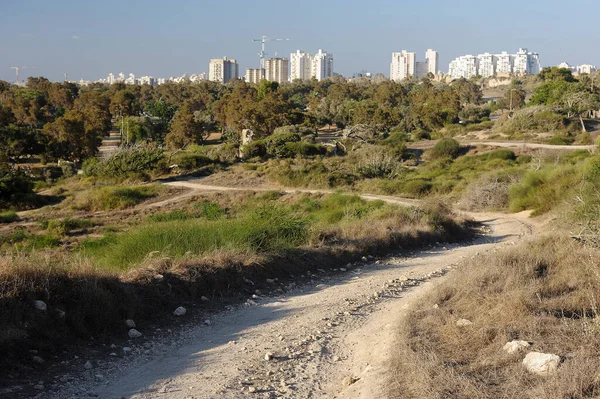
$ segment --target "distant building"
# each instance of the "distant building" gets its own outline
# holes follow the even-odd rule
[[[439,54],[437,51],[430,49],[429,48],[426,52],[426,56],[427,72],[432,74],[435,75],[439,72]]]
[[[289,77],[290,81],[297,79],[304,80],[308,80],[311,78],[312,58],[311,54],[298,50],[294,53],[290,54],[289,73]]]
[[[234,59],[228,59],[225,57],[221,59],[211,59],[209,66],[209,80],[219,82],[224,84],[228,82],[233,79],[237,79],[239,76],[239,67],[237,61]]]
[[[248,68],[247,70],[246,68],[245,81],[248,83],[252,83],[257,84],[261,81],[264,74],[263,70],[259,68]]]
[[[323,51],[319,49],[312,59],[312,70],[311,77],[315,78],[319,81],[326,79],[334,75],[333,68],[333,55],[329,53]]]
[[[396,52],[392,53],[392,61],[390,65],[390,79],[396,81],[401,81],[410,77],[422,78],[428,76],[429,73],[436,75],[438,71],[439,53],[433,49],[428,49],[425,54],[425,61],[416,61],[416,53],[404,50],[401,52]]]
[[[452,61],[449,66],[449,75],[453,78],[464,78],[468,79],[474,76],[491,77],[501,74],[508,74],[531,75],[538,74],[541,69],[539,57],[537,53],[530,52],[526,49],[521,49],[515,54],[510,54],[503,52],[500,54],[493,54],[487,53],[476,56],[470,55],[461,56]]]
[[[417,68],[416,63],[416,54],[414,53],[404,50],[401,52],[396,52],[392,53],[392,61],[390,65],[390,79],[396,81],[400,81],[408,78],[414,76]]]
[[[285,58],[270,58],[265,60],[265,68],[264,75],[266,80],[280,83],[287,82],[289,78],[289,60]]]
[[[588,64],[584,64],[576,67],[579,74],[590,74],[597,71],[598,69],[596,66]]]

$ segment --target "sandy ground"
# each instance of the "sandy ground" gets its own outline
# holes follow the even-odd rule
[[[84,378],[81,382],[65,384],[59,392],[39,394],[38,398],[82,398],[86,397],[143,399],[158,398],[190,399],[255,397],[260,398],[386,398],[385,382],[397,328],[412,303],[442,280],[444,275],[465,260],[516,242],[532,234],[534,228],[526,214],[479,213],[468,215],[484,224],[488,233],[472,242],[461,245],[445,246],[356,263],[330,273],[325,272],[299,277],[300,285],[283,287],[276,281],[271,294],[258,293],[243,306],[233,307],[211,318],[207,324],[187,326],[178,338],[158,352],[147,351],[141,356],[115,360],[102,370],[83,371]],[[168,185],[192,188],[192,192],[226,189],[222,187],[205,186],[199,181],[167,182]],[[417,201],[374,195],[365,197],[414,206]],[[277,288],[285,288],[285,293],[278,294]]]

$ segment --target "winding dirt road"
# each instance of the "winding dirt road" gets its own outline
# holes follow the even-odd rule
[[[59,392],[41,394],[43,398],[81,398],[85,397],[147,399],[154,398],[193,399],[254,397],[259,398],[384,398],[388,366],[398,326],[412,303],[437,285],[446,273],[465,260],[506,245],[511,245],[534,232],[526,214],[477,213],[469,215],[485,225],[489,233],[469,243],[435,248],[352,264],[344,268],[299,277],[297,286],[284,286],[275,280],[270,294],[258,293],[243,306],[233,307],[213,317],[205,323],[186,328],[174,342],[145,344],[140,349],[140,356],[124,356],[106,364],[104,368],[84,371],[84,381],[66,384]],[[192,192],[234,190],[238,189],[202,185],[200,181],[178,181],[165,184],[192,188]],[[416,205],[417,201],[384,196],[363,195],[367,198],[405,205]],[[289,190],[294,191],[323,192],[319,190]],[[133,341],[129,345],[134,348],[141,345]]]

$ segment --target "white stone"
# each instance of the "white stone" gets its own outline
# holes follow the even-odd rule
[[[130,347],[123,347],[122,349],[125,354],[127,354],[131,352],[132,352],[132,348]]]
[[[204,320],[204,324],[208,326],[212,325],[211,324],[211,321],[209,319],[205,319],[207,320]]]
[[[34,356],[33,359],[34,362],[38,364],[42,364],[44,363],[44,359],[42,357],[38,356]]]
[[[264,357],[264,359],[268,361],[272,360],[274,356],[271,352],[267,352]]]
[[[34,303],[35,308],[38,310],[42,311],[46,311],[47,309],[47,304],[43,301],[40,300],[36,300]]]
[[[456,323],[456,325],[460,327],[464,327],[469,326],[473,324],[470,320],[466,319],[459,319]]]
[[[129,328],[135,328],[136,326],[136,322],[135,324],[134,320],[128,319],[125,321],[125,325]]]
[[[137,330],[133,328],[128,331],[128,336],[131,338],[138,338],[142,336],[142,333]]]
[[[266,281],[266,283],[271,284],[275,284],[276,280],[275,282],[275,279],[273,279],[267,278]]]
[[[93,365],[92,364],[89,360],[85,363],[84,368],[87,370],[89,370],[93,368]]]
[[[206,302],[210,301],[209,300],[206,296],[201,296],[201,301]]]
[[[185,308],[180,306],[181,307],[177,307],[173,313],[176,316],[182,316],[186,314],[186,310]]]
[[[529,342],[521,340],[515,340],[506,343],[503,348],[503,350],[509,354],[513,354],[521,351],[531,346]]]
[[[557,369],[560,363],[560,359],[559,355],[536,352],[530,352],[524,357],[523,364],[527,370],[531,373],[536,374],[542,376],[546,376],[554,373]]]

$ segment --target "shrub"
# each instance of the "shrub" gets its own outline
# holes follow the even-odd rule
[[[14,205],[14,203],[22,200],[27,196],[33,194],[33,185],[30,179],[26,176],[24,172],[9,165],[8,163],[0,161],[0,207],[10,205]]]
[[[157,170],[159,163],[164,157],[163,150],[152,146],[145,146],[137,145],[135,146],[121,148],[109,157],[98,162],[96,161],[86,160],[83,167],[84,175],[93,176],[115,178],[122,178],[132,174],[148,174]]]
[[[90,227],[94,226],[90,220],[82,219],[65,218],[63,219],[49,220],[42,222],[42,227],[46,229],[50,232],[57,235],[61,236],[65,235],[71,231],[71,230]]]
[[[376,178],[378,177],[393,178],[397,176],[400,170],[401,166],[397,156],[391,151],[381,147],[377,148],[366,147],[360,151],[361,155],[361,159],[358,165],[357,170],[358,174],[366,178]]]
[[[267,155],[266,145],[264,140],[255,140],[242,148],[243,153],[246,158],[263,157]]]
[[[562,135],[555,135],[548,140],[548,143],[552,145],[568,145],[572,144],[575,140],[574,138]]]
[[[459,156],[460,151],[460,147],[459,143],[455,140],[450,138],[441,138],[432,149],[429,154],[433,159],[444,158],[449,158],[454,159]]]
[[[286,144],[292,142],[299,142],[301,138],[299,134],[295,133],[282,133],[278,134],[274,134],[264,139],[267,154],[271,156],[278,157],[289,157],[289,153]]]
[[[322,155],[326,154],[327,151],[325,147],[321,145],[317,145],[300,141],[302,142],[289,142],[285,143],[285,147],[283,151],[281,151],[281,157],[289,157],[300,156],[304,157],[309,156]]]
[[[507,160],[511,160],[513,161],[517,159],[517,158],[514,152],[508,149],[497,149],[487,154],[487,159],[491,160],[494,159]]]
[[[68,178],[74,176],[76,169],[73,163],[71,162],[61,162],[60,165],[61,170],[62,174],[63,177]]]
[[[194,170],[214,163],[212,159],[207,156],[202,154],[190,153],[183,152],[178,154],[174,157],[172,161],[180,167],[178,168],[188,171]]]
[[[202,216],[209,220],[218,220],[226,215],[226,211],[218,204],[213,202],[207,201],[202,201],[194,206],[200,210]]]
[[[8,211],[0,212],[0,223],[11,223],[11,222],[19,220],[19,219],[15,211],[9,211],[11,210]]]
[[[403,192],[409,195],[419,197],[425,195],[431,191],[433,187],[430,182],[422,179],[411,180],[406,182],[403,186]]]
[[[412,132],[411,131],[411,136],[410,136],[412,141],[429,140],[431,139],[431,136],[429,132],[423,129],[417,129]]]

